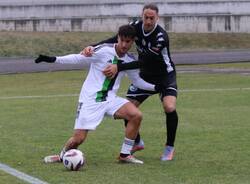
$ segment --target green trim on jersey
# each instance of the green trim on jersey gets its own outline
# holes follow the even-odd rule
[[[106,77],[102,86],[102,89],[101,90],[97,92],[96,101],[97,102],[101,102],[106,101],[106,98],[109,90],[112,89],[113,86],[115,82],[117,75],[112,79]],[[114,56],[113,60],[110,62],[113,64],[117,64],[118,62],[118,60],[116,56]]]

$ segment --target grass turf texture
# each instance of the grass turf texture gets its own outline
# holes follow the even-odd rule
[[[78,53],[85,47],[91,44],[96,43],[100,41],[108,38],[114,35],[116,33],[88,32],[0,32],[0,57],[10,57],[17,56],[34,57],[39,54],[56,55],[64,55],[74,53]],[[250,34],[238,33],[193,33],[169,33],[170,44],[170,48],[172,52],[187,51],[200,51],[215,50],[238,49],[250,49]],[[135,47],[131,50],[135,51]]]
[[[144,117],[141,129],[141,133],[146,145],[146,149],[135,155],[144,161],[145,165],[123,165],[116,162],[124,135],[123,130],[123,122],[119,120],[115,121],[107,117],[96,131],[90,133],[85,143],[78,148],[86,154],[87,162],[82,172],[68,172],[61,164],[44,164],[42,160],[44,156],[51,154],[58,153],[67,139],[71,136],[78,97],[74,96],[68,97],[3,99],[3,97],[18,96],[34,96],[39,95],[44,96],[62,94],[78,94],[86,73],[82,71],[70,71],[68,72],[60,72],[12,75],[0,75],[1,88],[0,95],[0,133],[1,137],[0,162],[40,179],[49,183],[65,183],[69,184],[78,183],[108,183],[112,184],[119,183],[123,184],[132,183],[146,183],[150,184],[175,183],[195,184],[202,183],[221,184],[248,183],[250,179],[249,168],[250,162],[248,157],[250,153],[249,143],[250,135],[249,114],[250,100],[250,90],[239,90],[239,88],[249,88],[250,75],[236,74],[188,74],[182,73],[178,75],[179,91],[177,108],[179,115],[179,125],[176,142],[176,155],[174,161],[165,163],[160,162],[159,157],[163,150],[163,145],[165,141],[165,118],[157,95],[150,98],[141,107]],[[23,182],[1,171],[1,182],[14,184]],[[124,95],[129,81],[124,80],[119,94]],[[213,91],[213,89],[238,89],[236,90],[229,90]],[[202,89],[210,89],[207,91],[199,91]]]

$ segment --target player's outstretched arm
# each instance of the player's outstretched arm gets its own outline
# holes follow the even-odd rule
[[[81,64],[85,65],[82,67],[86,68],[84,67],[88,68],[91,62],[91,61],[96,59],[95,55],[92,56],[94,57],[85,57],[84,55],[78,54],[68,54],[70,55],[58,56],[54,56],[52,57],[44,55],[39,55],[39,57],[35,59],[35,63],[45,62],[49,63],[66,64]]]
[[[35,63],[47,62],[48,63],[54,63],[56,61],[56,57],[52,56],[53,57],[44,55],[40,55],[35,59]]]

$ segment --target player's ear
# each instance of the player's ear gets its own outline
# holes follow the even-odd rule
[[[159,20],[159,16],[157,12],[157,23]]]
[[[120,39],[121,41],[121,39],[120,35],[117,35],[117,39],[118,43]]]

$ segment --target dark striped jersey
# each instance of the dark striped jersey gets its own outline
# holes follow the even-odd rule
[[[163,76],[165,77],[169,73],[173,71],[175,71],[175,66],[171,59],[169,48],[169,40],[168,36],[166,32],[160,25],[156,24],[155,28],[150,32],[146,33],[143,29],[143,22],[141,21],[135,21],[130,23],[136,30],[136,41],[135,39],[136,46],[138,53],[138,58],[140,62],[142,62],[140,65],[140,76],[143,76],[147,78],[153,77],[154,78],[158,78]],[[100,42],[100,43],[97,44],[106,43],[113,43],[117,42],[117,34],[116,36]]]
[[[142,63],[140,72],[145,76],[151,75],[155,76],[160,75],[164,75],[171,72],[175,70],[175,68],[174,64],[171,59],[169,48],[169,40],[168,36],[166,32],[160,25],[156,24],[155,28],[150,32],[146,33],[143,28],[143,24],[142,21],[136,21],[131,23],[135,28],[137,33],[137,36],[135,41],[137,48],[139,61],[140,61],[144,62]]]

